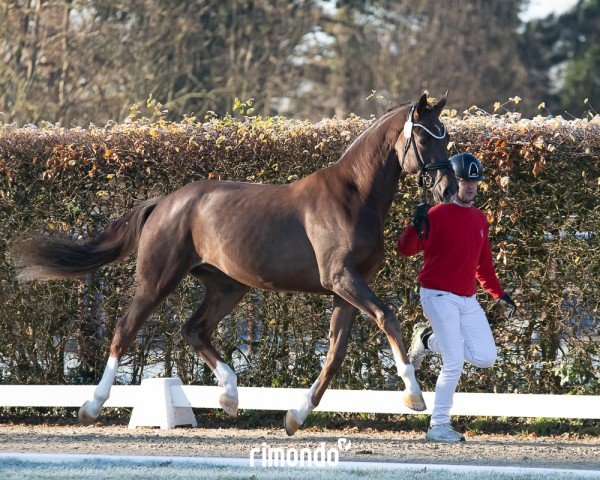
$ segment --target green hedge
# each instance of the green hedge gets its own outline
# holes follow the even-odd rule
[[[133,290],[133,261],[111,266],[79,281],[17,283],[7,255],[9,244],[29,230],[39,230],[88,238],[144,199],[172,191],[195,179],[212,178],[270,183],[287,183],[336,161],[346,147],[371,121],[355,117],[323,120],[317,124],[279,118],[229,118],[169,123],[160,118],[98,127],[67,129],[56,126],[17,129],[9,125],[0,126],[0,364],[4,364],[0,379],[4,383],[76,383],[96,381],[102,373],[115,321],[123,314]],[[487,177],[477,201],[491,223],[491,239],[499,277],[521,305],[518,315],[506,320],[485,294],[480,297],[494,324],[500,359],[493,369],[481,370],[469,367],[458,388],[465,391],[599,394],[600,354],[598,339],[599,243],[600,119],[520,119],[515,113],[499,116],[473,111],[461,117],[447,111],[444,120],[454,138],[449,153],[466,150],[482,158]],[[215,340],[228,362],[236,362],[240,386],[308,386],[317,376],[326,353],[331,297],[252,291],[233,314],[221,323]],[[181,338],[179,327],[202,299],[202,287],[187,281],[152,316],[125,360],[130,374],[121,381],[136,382],[144,375],[179,375],[185,383],[215,383],[212,375]],[[414,178],[402,180],[385,229],[387,256],[373,287],[391,305],[402,319],[407,343],[413,323],[421,316],[416,278],[421,258],[399,258],[394,251],[395,239],[410,216],[419,196]],[[388,343],[372,321],[360,316],[354,327],[346,361],[332,384],[337,388],[399,388]],[[419,375],[426,389],[433,389],[439,363],[433,356]],[[79,361],[64,363],[76,348]]]

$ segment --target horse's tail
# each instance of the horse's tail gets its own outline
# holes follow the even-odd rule
[[[142,203],[120,218],[109,224],[107,228],[95,238],[85,243],[78,243],[69,239],[37,235],[15,245],[12,252],[12,256],[20,279],[37,279],[41,280],[78,277],[93,271],[102,266],[120,259],[131,254],[137,247],[143,227],[149,216],[162,198],[153,198]]]

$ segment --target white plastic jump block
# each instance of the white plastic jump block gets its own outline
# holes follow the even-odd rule
[[[171,394],[171,386],[182,386],[182,381],[178,378],[152,378],[150,379],[143,379],[141,383],[141,391],[135,406],[134,406],[128,428],[132,429],[138,427],[154,427],[158,426],[162,429],[171,429],[181,425],[190,425],[197,428],[197,422],[192,410],[191,406],[188,401],[187,406],[182,406],[180,401],[179,406],[175,406]]]

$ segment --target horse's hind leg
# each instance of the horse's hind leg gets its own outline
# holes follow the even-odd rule
[[[336,295],[334,299],[334,308],[331,319],[329,335],[330,345],[325,364],[318,378],[312,386],[306,393],[299,407],[288,411],[284,418],[284,427],[288,435],[293,435],[303,423],[311,411],[318,406],[322,397],[333,377],[340,368],[345,357],[350,329],[358,310],[353,306]]]
[[[236,416],[238,407],[237,378],[234,372],[225,362],[212,344],[211,337],[219,322],[234,309],[250,288],[240,283],[220,272],[216,271],[199,270],[193,272],[194,276],[202,281],[206,289],[206,294],[202,303],[182,328],[183,336],[186,341],[195,348],[197,352],[214,373],[220,386],[224,388],[224,392],[220,397],[220,405],[228,415]]]
[[[101,380],[95,389],[93,400],[85,402],[78,412],[79,421],[84,424],[92,424],[98,417],[102,407],[110,395],[110,390],[116,376],[119,361],[128,349],[142,325],[164,298],[170,294],[190,270],[190,260],[184,250],[175,248],[167,250],[158,242],[154,248],[142,248],[138,257],[136,273],[137,285],[134,297],[126,314],[119,321],[116,326],[111,345],[109,358]]]

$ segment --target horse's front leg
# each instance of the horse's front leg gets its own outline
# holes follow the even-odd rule
[[[398,319],[390,310],[374,293],[355,268],[344,265],[340,261],[341,266],[324,269],[322,279],[323,285],[362,311],[375,321],[379,327],[386,335],[392,349],[398,372],[406,387],[403,398],[404,404],[409,408],[416,411],[424,411],[426,407],[421,391],[415,376],[415,371],[409,360],[402,338],[401,325]]]
[[[297,408],[289,410],[284,417],[284,426],[287,434],[292,435],[298,430],[312,410],[318,406],[322,397],[333,377],[341,367],[346,351],[350,329],[357,312],[357,309],[336,295],[334,299],[334,307],[331,319],[329,335],[330,346],[325,364],[318,378],[312,386],[305,394]]]

